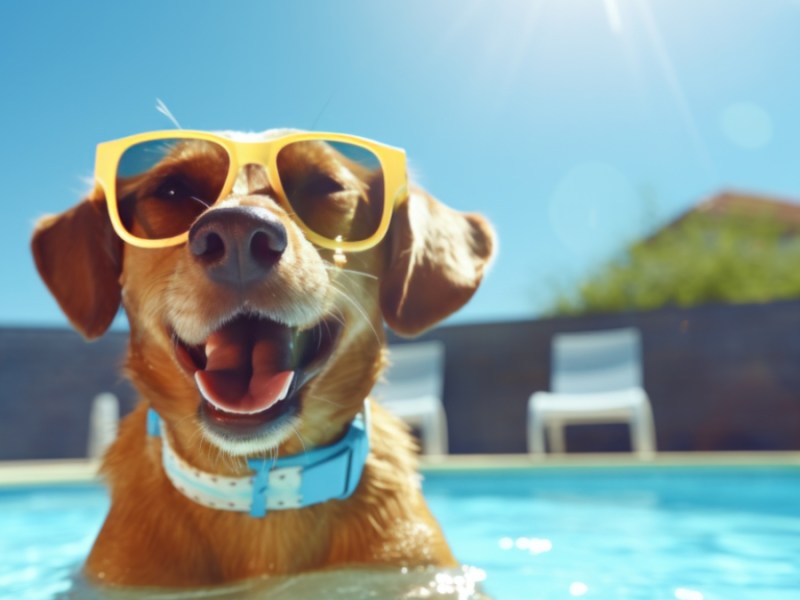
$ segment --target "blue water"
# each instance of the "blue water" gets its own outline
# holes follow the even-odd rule
[[[795,600],[800,597],[800,468],[658,468],[450,472],[427,474],[424,490],[459,560],[476,568],[453,572],[375,573],[353,572],[293,579],[251,589],[246,597],[313,598],[484,598],[474,585],[498,600],[579,598],[669,600]],[[4,598],[82,597],[91,595],[75,575],[101,524],[109,503],[102,487],[88,484],[52,487],[0,488],[0,596]],[[234,591],[214,597],[243,597]]]
[[[670,468],[556,470],[455,475],[441,474],[427,479],[426,494],[460,560],[487,571],[486,590],[499,599],[568,598],[706,600],[779,600],[800,598],[800,468]]]

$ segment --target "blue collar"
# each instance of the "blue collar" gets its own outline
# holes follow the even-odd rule
[[[251,475],[243,477],[229,477],[203,472],[189,465],[171,448],[167,436],[162,436],[162,461],[166,474],[176,488],[185,496],[202,505],[220,510],[248,512],[252,517],[264,517],[268,511],[301,508],[335,499],[344,499],[351,495],[359,483],[369,450],[369,404],[365,401],[364,410],[358,414],[341,440],[331,445],[315,448],[303,453],[274,459],[265,458],[247,459],[248,466],[254,471]],[[149,436],[161,436],[163,424],[159,415],[151,408],[148,413],[147,428]]]

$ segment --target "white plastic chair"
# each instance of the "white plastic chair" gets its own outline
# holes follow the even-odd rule
[[[568,424],[607,423],[625,422],[630,425],[632,447],[642,458],[653,454],[656,449],[654,424],[650,402],[642,384],[640,332],[635,328],[591,332],[556,334],[552,343],[551,392],[536,392],[530,397],[528,409],[528,446],[531,453],[543,454],[545,450],[544,433],[546,427],[552,452],[565,452],[564,426]]]
[[[391,412],[419,430],[424,454],[448,454],[448,444],[447,422],[442,399],[444,358],[444,345],[437,341],[431,341],[390,346],[389,359],[390,365],[384,373],[383,379],[373,388],[373,397]]]

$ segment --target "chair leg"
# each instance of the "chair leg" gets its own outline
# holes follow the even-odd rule
[[[534,411],[529,411],[528,424],[528,448],[530,453],[537,454],[545,454],[544,437],[544,427],[541,417]]]
[[[429,416],[425,416],[421,419],[420,426],[421,450],[422,454],[428,455],[436,453],[437,442],[436,439],[436,432],[435,428],[437,424]]]
[[[657,451],[657,441],[653,416],[651,407],[648,403],[644,408],[643,413],[643,426],[645,441],[644,448],[645,452],[654,453]]]
[[[421,448],[422,453],[428,455],[443,455],[448,453],[448,437],[446,417],[443,410],[439,410],[437,414],[428,414],[424,416],[420,424]]]
[[[439,454],[444,455],[449,454],[449,446],[448,429],[446,415],[444,408],[440,406],[438,409],[438,442],[439,442],[437,450]]]
[[[654,421],[652,416],[652,412],[648,404],[644,403],[634,411],[630,424],[632,446],[634,451],[642,457],[647,457],[652,455],[656,450]]]
[[[117,436],[119,421],[119,403],[117,397],[110,393],[101,393],[95,397],[92,403],[89,420],[89,432],[87,448],[88,458],[99,460]]]
[[[552,453],[565,453],[564,423],[560,421],[553,421],[549,423],[547,428],[550,447]]]

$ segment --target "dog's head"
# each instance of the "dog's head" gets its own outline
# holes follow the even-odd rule
[[[118,194],[136,201],[119,208],[127,230],[145,236],[152,228],[189,231],[187,242],[169,247],[143,248],[124,243],[113,231],[102,189],[98,186],[86,199],[61,215],[44,217],[37,225],[31,245],[39,272],[73,325],[88,339],[102,335],[122,304],[131,323],[127,370],[138,388],[169,425],[180,445],[209,442],[229,454],[289,453],[333,440],[358,411],[382,369],[383,321],[401,335],[416,335],[462,306],[475,292],[494,249],[493,233],[483,218],[451,210],[414,186],[407,200],[396,207],[387,236],[370,250],[346,254],[347,264],[341,268],[334,253],[311,243],[297,219],[323,233],[329,223],[345,222],[354,229],[374,230],[376,193],[384,193],[369,173],[323,144],[308,144],[303,152],[286,155],[282,167],[282,193],[290,194],[292,186],[306,186],[302,193],[329,198],[328,202],[310,202],[307,214],[289,214],[276,199],[277,192],[262,167],[250,164],[240,168],[230,193],[216,203],[197,203],[195,191],[225,175],[215,170],[217,164],[206,148],[188,143],[176,148],[155,168],[124,181]],[[173,211],[164,209],[164,197],[170,198]],[[190,211],[180,209],[181,202],[193,203]],[[188,179],[194,192],[185,191]]]

